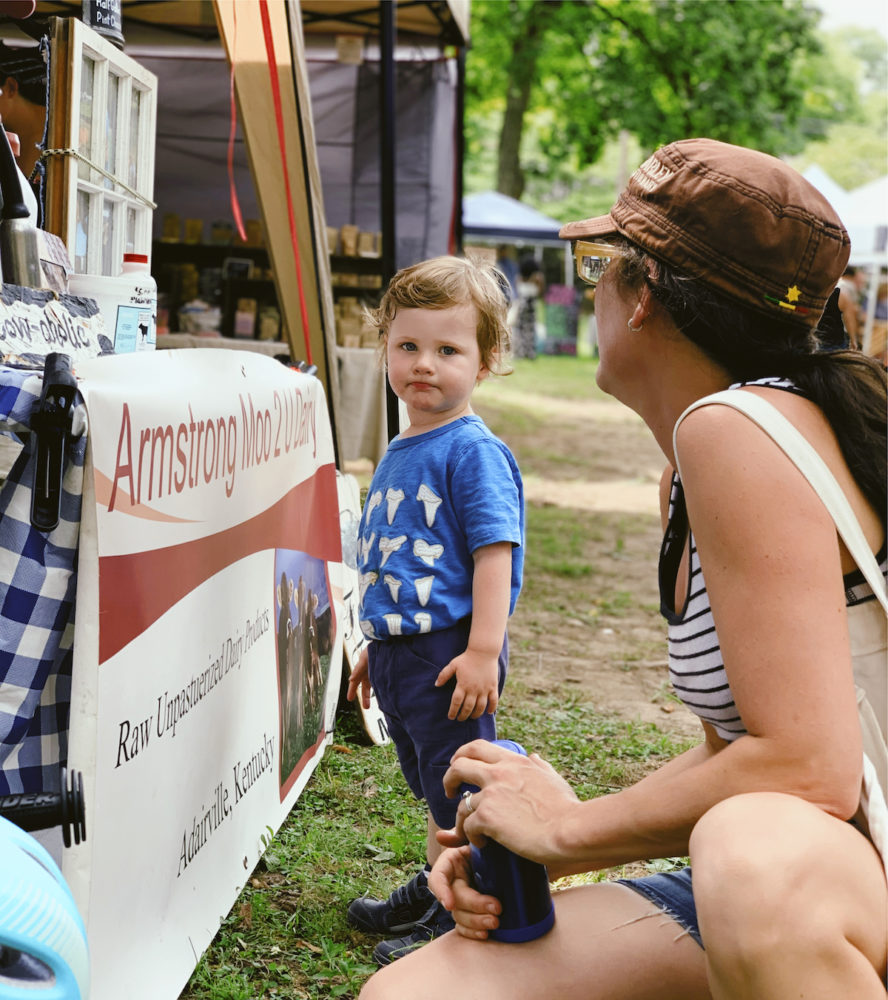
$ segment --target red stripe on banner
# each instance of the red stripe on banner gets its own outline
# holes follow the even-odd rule
[[[252,519],[207,537],[173,546],[119,556],[99,557],[99,664],[103,663],[143,632],[179,601],[211,577],[243,558],[269,548],[302,551],[328,562],[341,562],[341,541],[335,465],[321,466],[312,477],[295,487],[279,501]]]
[[[267,0],[259,0],[260,11],[271,82],[276,123],[283,168],[291,240],[294,254],[297,284],[307,362],[312,365],[307,309],[302,281],[301,260],[297,238],[284,131],[281,96],[270,19],[268,11]]]

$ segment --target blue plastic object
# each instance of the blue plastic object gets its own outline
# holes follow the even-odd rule
[[[473,845],[471,849],[471,864],[475,886],[479,892],[497,897],[503,906],[498,928],[490,933],[491,938],[499,941],[515,943],[531,941],[547,933],[554,926],[555,914],[550,891],[547,871],[544,865],[529,860],[507,849],[490,838],[482,849]],[[526,750],[515,741],[499,739],[492,742],[526,757]]]
[[[6,819],[0,816],[0,1000],[87,1000],[89,992],[89,962],[86,932],[72,895],[57,866],[48,853],[34,838]]]

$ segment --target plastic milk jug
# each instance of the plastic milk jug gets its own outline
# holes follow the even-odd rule
[[[530,941],[542,936],[552,928],[555,918],[547,871],[544,865],[527,859],[507,849],[490,838],[483,848],[471,846],[471,865],[475,888],[480,892],[491,895],[500,900],[502,907],[498,928],[490,933],[491,939],[514,943]],[[525,749],[514,741],[497,739],[493,743],[525,756]]]
[[[112,341],[115,353],[127,353],[156,349],[157,291],[156,282],[150,273],[147,254],[126,253],[124,257],[122,270],[119,276],[89,275],[71,275],[68,282],[69,294],[95,299],[103,317],[108,337]]]

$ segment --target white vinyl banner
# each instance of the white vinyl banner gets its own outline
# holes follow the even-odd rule
[[[79,562],[68,768],[83,771],[87,840],[64,851],[62,867],[88,928],[93,985],[90,1000],[172,1000],[177,997],[320,758],[331,736],[341,677],[341,539],[332,436],[320,381],[251,352],[199,349],[106,357],[77,363],[90,422]]]

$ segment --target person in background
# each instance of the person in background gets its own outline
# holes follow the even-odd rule
[[[526,255],[520,260],[519,265],[517,314],[513,331],[513,357],[533,359],[537,354],[536,338],[537,302],[545,291],[545,282],[539,261],[533,255]]]
[[[860,349],[862,332],[861,309],[862,294],[866,276],[865,271],[853,266],[847,266],[837,286],[839,290],[838,305],[849,340],[849,346],[854,349]]]
[[[867,347],[868,356],[875,358],[883,367],[888,365],[888,283],[883,281],[878,285],[873,315],[873,324],[869,343]],[[867,310],[867,304],[864,298],[861,311],[865,314]]]
[[[884,854],[888,817],[884,786],[865,755],[853,671],[867,651],[873,681],[884,693],[869,702],[877,718],[867,719],[868,750],[885,762],[885,616],[818,495],[766,432],[731,405],[703,399],[716,392],[768,401],[818,452],[846,495],[883,575],[888,571],[886,540],[886,377],[878,364],[857,350],[822,350],[816,324],[850,256],[848,236],[831,206],[801,175],[773,156],[708,139],[688,139],[660,148],[634,173],[609,215],[567,224],[560,235],[574,240],[579,278],[595,286],[599,337],[598,385],[642,416],[667,460],[660,489],[664,536],[659,565],[661,608],[668,625],[668,664],[675,692],[702,721],[703,741],[623,790],[582,801],[547,762],[477,742],[457,750],[444,781],[449,794],[465,783],[478,787],[461,805],[428,883],[457,921],[457,929],[367,981],[360,1000],[693,1000],[884,999],[888,944],[888,898]],[[582,884],[555,891],[555,928],[531,943],[507,944],[486,938],[498,924],[501,902],[472,889],[467,841],[480,846],[489,837],[559,877],[655,858],[691,857],[682,870]],[[865,649],[852,645],[848,616],[873,629]]]
[[[40,178],[38,174],[46,123],[46,100],[47,72],[45,62],[38,46],[14,47],[0,41],[0,121],[7,132],[17,136],[17,141],[10,139],[20,169],[32,189],[36,202],[40,204]]]
[[[366,707],[372,684],[410,790],[427,804],[427,865],[385,900],[362,897],[351,901],[348,922],[366,931],[392,936],[375,947],[374,957],[381,966],[394,961],[454,926],[451,917],[427,888],[427,875],[441,849],[435,833],[454,826],[457,802],[446,794],[441,780],[453,754],[466,741],[496,739],[495,712],[504,683],[508,657],[507,624],[521,589],[524,549],[524,508],[521,475],[510,451],[471,410],[471,396],[475,386],[492,373],[503,373],[509,341],[502,276],[491,265],[454,257],[439,257],[398,271],[369,320],[381,333],[389,384],[405,406],[409,426],[390,442],[370,484],[359,529],[360,625],[369,641],[349,678],[347,696],[351,701],[360,689]]]
[[[496,266],[506,278],[509,286],[509,300],[510,304],[518,298],[518,288],[519,267],[514,248],[507,244],[502,244],[497,247]]]

